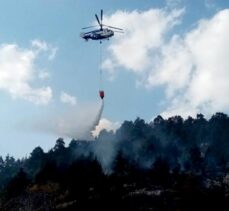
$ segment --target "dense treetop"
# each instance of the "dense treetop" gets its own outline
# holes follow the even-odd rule
[[[10,210],[12,205],[9,201],[13,199],[20,202],[17,208],[29,206],[26,200],[31,199],[32,206],[37,207],[34,197],[40,200],[46,200],[50,202],[47,206],[52,208],[69,201],[68,207],[80,208],[84,207],[84,201],[89,201],[99,207],[101,200],[113,201],[117,200],[121,207],[130,208],[132,197],[137,197],[135,206],[141,209],[142,199],[147,207],[151,207],[153,202],[157,201],[159,208],[163,203],[156,196],[156,189],[165,196],[167,205],[171,207],[169,200],[173,199],[173,195],[168,195],[173,189],[174,197],[180,198],[180,201],[174,204],[175,208],[181,208],[187,199],[185,194],[198,193],[203,201],[210,198],[215,194],[221,200],[221,204],[227,204],[226,194],[228,185],[229,161],[229,117],[223,113],[217,113],[207,120],[201,113],[194,118],[190,117],[184,119],[178,115],[164,120],[160,115],[148,124],[142,119],[138,118],[134,121],[125,121],[116,132],[103,130],[94,141],[74,140],[67,146],[62,138],[57,139],[55,146],[46,153],[41,147],[36,147],[27,158],[17,160],[8,155],[4,159],[0,156],[0,187],[2,191],[1,203],[4,209]],[[61,193],[62,199],[57,197]],[[151,202],[147,200],[151,195]],[[218,182],[216,187],[214,180]],[[123,198],[127,200],[120,202]],[[74,201],[78,201],[77,206]],[[184,186],[188,189],[183,190]]]

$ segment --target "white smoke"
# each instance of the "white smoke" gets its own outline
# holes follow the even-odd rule
[[[103,111],[104,103],[102,100],[101,104],[94,103],[90,104],[78,104],[70,110],[62,112],[57,111],[50,114],[46,114],[45,117],[41,118],[33,123],[33,129],[46,133],[50,133],[65,138],[77,139],[86,140],[93,140],[92,132],[98,124],[100,120]]]
[[[96,128],[99,124],[102,114],[104,106],[104,100],[102,100],[101,106],[97,115],[93,124],[92,123],[92,127],[90,129],[90,135],[94,137],[93,132],[95,129],[96,131]]]
[[[111,131],[115,132],[121,125],[121,123],[117,121],[115,122],[105,118],[104,118],[100,119],[100,120],[96,127],[92,132],[94,137],[98,137],[101,131],[104,130]]]

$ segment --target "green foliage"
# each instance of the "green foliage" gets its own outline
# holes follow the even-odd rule
[[[24,171],[23,169],[20,169],[18,173],[13,177],[7,185],[6,188],[6,199],[11,199],[9,198],[15,197],[25,192],[26,190],[26,188],[30,182],[27,175]]]
[[[178,115],[164,120],[161,116],[156,117],[152,122],[148,123],[138,117],[135,121],[125,121],[115,133],[103,130],[95,141],[72,140],[68,147],[62,138],[57,139],[55,146],[46,153],[41,147],[37,147],[33,150],[28,158],[17,160],[8,155],[4,158],[0,157],[0,186],[1,190],[0,201],[0,210],[90,210],[94,209],[103,210],[194,210],[200,209],[205,210],[226,210],[229,206],[229,187],[228,183],[229,167],[229,119],[227,115],[222,113],[217,113],[207,120],[202,114],[198,114],[196,118],[189,117],[184,119]]]

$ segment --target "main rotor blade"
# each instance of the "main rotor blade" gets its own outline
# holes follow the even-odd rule
[[[122,33],[123,35],[124,31],[118,31],[112,30],[116,33]]]
[[[101,24],[97,15],[96,13],[95,16],[99,25],[101,26]]]
[[[101,8],[101,23],[102,25],[103,17],[103,10]]]
[[[96,27],[98,26],[90,26],[86,27],[82,28],[82,29],[86,29]]]
[[[103,25],[108,27],[111,28],[123,31],[123,29],[116,27],[111,26],[103,24]]]

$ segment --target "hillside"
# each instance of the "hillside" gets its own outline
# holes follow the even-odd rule
[[[64,140],[60,137],[56,142],[55,146],[46,153],[41,147],[36,147],[27,158],[16,160],[10,156],[4,158],[0,157],[0,186],[1,190],[0,201],[0,210],[98,210],[181,210],[228,210],[229,205],[229,118],[225,113],[216,113],[208,121],[201,113],[195,118],[190,117],[184,120],[179,115],[166,119],[159,116],[149,123],[138,117],[134,122],[126,120],[116,132],[102,131],[95,141],[77,140],[72,140],[69,146],[65,146]]]

